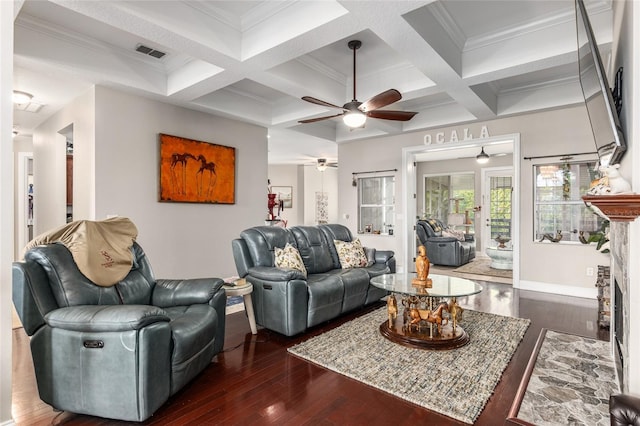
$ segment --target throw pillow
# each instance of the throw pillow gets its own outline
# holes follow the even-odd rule
[[[434,232],[440,232],[442,229],[438,223],[439,222],[435,219],[428,219],[427,222],[430,225]]]
[[[297,248],[293,246],[288,242],[283,249],[276,247],[274,251],[275,257],[275,266],[281,268],[290,269],[294,269],[302,272],[306,278],[307,272],[305,267],[301,256]]]
[[[365,253],[367,260],[367,265],[365,266],[369,267],[376,263],[375,259],[376,249],[374,248],[370,248],[364,247]]]
[[[368,262],[363,248],[360,241],[356,238],[353,242],[347,242],[339,240],[333,240],[339,257],[340,264],[343,269],[352,268],[366,267]]]

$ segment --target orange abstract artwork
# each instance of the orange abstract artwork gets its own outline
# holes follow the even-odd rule
[[[160,134],[160,201],[206,203],[235,204],[235,148],[164,134]]]

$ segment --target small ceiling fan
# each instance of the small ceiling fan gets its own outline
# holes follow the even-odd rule
[[[403,98],[400,92],[395,89],[390,89],[381,93],[362,103],[357,100],[356,95],[356,52],[362,45],[361,40],[352,40],[348,42],[348,47],[353,50],[353,98],[351,102],[345,103],[342,107],[308,96],[301,97],[305,101],[319,105],[343,110],[341,113],[332,115],[303,120],[298,123],[311,123],[337,117],[342,116],[345,124],[352,128],[362,127],[366,121],[366,117],[398,121],[407,121],[417,114],[417,112],[390,110],[381,110],[379,109],[398,101]]]
[[[323,171],[325,170],[329,167],[336,168],[338,167],[338,163],[331,163],[327,162],[327,159],[323,158],[318,158],[317,161],[316,167],[319,171]]]

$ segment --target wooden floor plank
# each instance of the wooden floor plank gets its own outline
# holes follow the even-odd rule
[[[287,348],[383,305],[380,303],[314,328],[307,333],[289,338],[260,328],[258,335],[252,335],[244,311],[227,316],[225,349],[199,376],[174,396],[142,425],[233,425],[237,424],[322,425],[422,424],[459,425],[463,423],[422,408],[391,395],[293,356],[287,352]],[[608,340],[608,332],[597,328],[597,302],[558,296],[546,297],[513,289],[510,285],[483,282],[484,291],[477,295],[458,299],[463,308],[532,319],[532,323],[476,424],[491,426],[502,423],[507,416],[537,337],[542,327]],[[68,413],[58,413],[38,399],[28,339],[22,328],[13,331],[13,417],[17,425],[47,425],[51,424],[84,425],[109,425],[130,423]]]

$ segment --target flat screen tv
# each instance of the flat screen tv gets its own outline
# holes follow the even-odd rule
[[[576,0],[576,12],[577,40],[579,67],[579,77],[583,92],[600,165],[611,165],[618,164],[626,151],[626,143],[619,120],[616,108],[596,41],[583,0]]]

